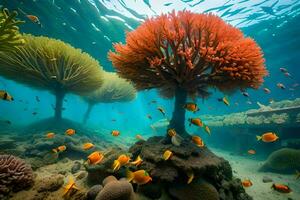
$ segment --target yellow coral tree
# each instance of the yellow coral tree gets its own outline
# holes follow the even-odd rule
[[[17,47],[15,51],[5,52],[0,52],[0,74],[4,77],[27,85],[39,89],[43,89],[50,90],[56,97],[55,118],[60,120],[62,113],[63,99],[66,93],[70,92],[80,95],[84,95],[95,90],[101,86],[103,81],[102,82],[103,71],[98,62],[86,53],[83,53],[80,49],[76,49],[70,45],[58,40],[45,37],[37,37],[30,35],[24,35],[25,42],[24,46]]]
[[[16,46],[18,46],[23,45],[25,41],[24,40],[19,32],[18,24],[19,25],[23,23],[23,21],[16,20],[15,18],[17,14],[16,10],[10,13],[7,8],[2,8],[0,11],[0,52],[3,51],[7,51],[14,50]]]
[[[89,95],[84,97],[84,99],[88,104],[88,108],[84,116],[83,122],[85,123],[89,117],[89,116],[94,105],[98,103],[108,103],[121,102],[125,102],[133,100],[136,96],[136,90],[132,84],[128,81],[124,79],[119,77],[116,73],[106,72],[104,75],[104,81],[102,86],[98,89],[93,92]]]

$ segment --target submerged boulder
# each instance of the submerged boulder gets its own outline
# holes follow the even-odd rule
[[[287,148],[283,148],[273,152],[268,158],[261,168],[260,167],[260,171],[274,171],[284,173],[294,173],[296,169],[297,170],[300,170],[300,150],[296,149]]]

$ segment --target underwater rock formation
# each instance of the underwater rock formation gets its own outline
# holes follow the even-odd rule
[[[282,148],[272,153],[265,162],[263,166],[260,169],[260,171],[274,171],[282,173],[293,173],[297,170],[300,170],[300,149]]]
[[[17,191],[28,188],[29,187],[33,185],[34,179],[33,173],[31,167],[22,160],[21,159],[11,155],[0,155],[0,198],[4,196],[9,194],[12,191]]]
[[[59,40],[40,36],[40,37],[25,34],[23,37],[25,41],[25,45],[21,46],[14,51],[6,52],[0,52],[0,75],[4,77],[38,89],[49,90],[56,96],[56,104],[54,108],[55,112],[55,117],[58,121],[62,119],[63,101],[66,93],[74,93],[82,96],[99,88],[102,84],[102,79],[103,71],[98,62],[86,53],[83,53],[80,49],[76,49],[70,45]]]
[[[193,194],[201,192],[198,184],[204,184],[207,190],[202,195],[208,195],[206,199],[216,199],[219,195],[221,200],[233,199],[237,200],[248,199],[252,199],[245,192],[239,179],[233,179],[231,167],[227,161],[222,158],[218,157],[214,154],[206,147],[200,148],[189,141],[184,140],[179,148],[170,144],[165,144],[166,140],[162,137],[153,137],[145,141],[140,141],[131,147],[129,151],[135,159],[139,154],[143,160],[143,162],[139,168],[146,170],[154,180],[149,184],[158,185],[161,190],[169,191],[169,195],[172,197],[177,194],[176,199],[183,199],[185,191],[188,196],[192,191],[188,188],[198,188],[199,191],[193,191]],[[163,152],[168,149],[174,153],[169,160],[163,160]],[[191,184],[187,184],[188,179],[191,172],[194,174],[194,179]],[[171,188],[177,188],[175,187],[181,188],[175,191]],[[142,194],[147,195],[147,191]],[[196,197],[191,198],[195,199]]]
[[[200,14],[187,11],[174,11],[171,13],[148,19],[135,30],[127,34],[126,40],[126,44],[114,44],[115,52],[110,52],[109,57],[120,76],[132,81],[138,90],[143,90],[157,88],[162,96],[168,98],[175,97],[175,103],[171,121],[168,128],[173,128],[183,137],[190,137],[185,128],[185,110],[183,106],[187,102],[188,96],[205,98],[210,95],[209,88],[213,87],[225,92],[233,91],[236,89],[252,88],[257,89],[263,82],[263,78],[268,74],[265,68],[263,56],[260,48],[253,39],[244,37],[242,32],[238,29],[228,24],[218,17],[211,14]]]
[[[6,8],[2,8],[0,7],[0,34],[0,52],[3,51],[11,51],[15,50],[18,46],[24,45],[25,41],[22,37],[22,36],[19,32],[18,24],[19,25],[25,22],[18,20],[15,19],[18,14],[16,11],[10,12]]]
[[[134,200],[135,198],[135,196],[132,185],[126,180],[118,180],[114,177],[112,176],[110,176],[103,180],[103,187],[96,197],[95,200]]]
[[[116,73],[106,72],[105,72],[103,76],[104,77],[104,81],[102,86],[98,89],[87,96],[82,98],[88,103],[88,107],[83,119],[84,124],[88,119],[94,105],[100,103],[106,103],[123,102],[127,102],[133,100],[136,96],[136,91],[132,84],[128,81],[119,77]]]

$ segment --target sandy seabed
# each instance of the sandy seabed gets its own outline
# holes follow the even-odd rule
[[[296,181],[296,176],[293,174],[282,174],[267,172],[259,172],[258,170],[263,163],[262,161],[258,161],[251,157],[251,155],[239,156],[235,155],[231,155],[227,152],[224,152],[218,149],[211,149],[216,155],[223,157],[231,163],[232,169],[234,173],[234,176],[238,177],[242,180],[249,179],[253,182],[253,186],[245,189],[248,194],[253,197],[254,200],[300,200],[300,179]],[[288,194],[280,193],[271,189],[272,183],[283,184],[288,185],[292,190],[292,192]],[[274,182],[265,183],[262,181],[264,176],[271,178]]]

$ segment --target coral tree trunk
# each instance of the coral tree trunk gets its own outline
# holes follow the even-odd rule
[[[66,93],[60,90],[56,90],[55,94],[56,98],[55,113],[55,119],[59,121],[60,120],[62,119],[62,115],[63,101],[65,94]]]
[[[190,137],[188,136],[190,135],[186,132],[185,127],[185,110],[184,106],[186,102],[187,98],[187,94],[186,90],[183,89],[178,87],[175,92],[175,99],[173,115],[168,128],[172,128],[176,130],[177,134],[184,138]]]
[[[94,107],[94,104],[89,103],[88,106],[88,107],[83,118],[83,123],[85,124],[89,118],[91,112],[93,107]]]

